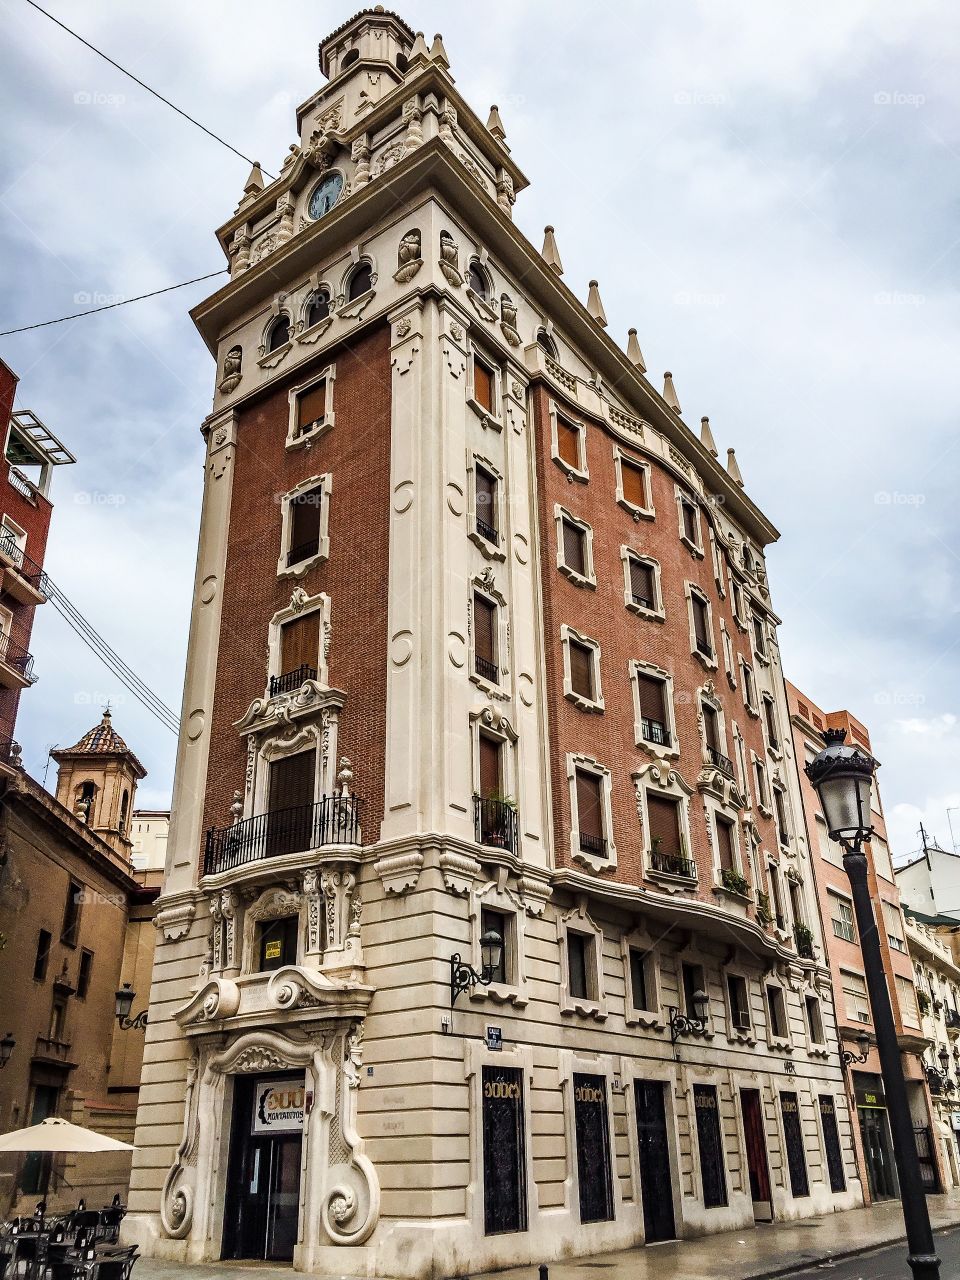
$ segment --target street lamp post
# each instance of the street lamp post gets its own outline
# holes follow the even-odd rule
[[[939,1280],[940,1272],[916,1148],[903,1069],[867,875],[867,859],[863,847],[873,833],[871,822],[871,790],[877,761],[867,753],[844,744],[845,730],[827,729],[824,734],[826,746],[806,767],[806,772],[820,799],[830,838],[842,846],[844,868],[850,881],[884,1087],[888,1105],[895,1160],[898,1171],[908,1247],[908,1261],[915,1280]]]

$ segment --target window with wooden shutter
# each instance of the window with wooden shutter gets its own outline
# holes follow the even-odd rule
[[[491,370],[479,360],[474,357],[474,398],[478,404],[489,412],[493,412],[494,388],[494,376]]]
[[[756,652],[762,656],[766,655],[766,641],[764,627],[762,620],[755,614],[752,617],[754,637],[754,643]]]
[[[480,795],[485,798],[495,797],[502,794],[502,742],[480,733],[479,740],[479,781]]]
[[[581,469],[580,446],[581,431],[579,427],[558,417],[556,424],[557,436],[557,451],[562,461],[572,468]]]
[[[713,752],[720,752],[721,748],[719,733],[719,718],[716,709],[711,705],[705,702],[701,704],[706,744]]]
[[[326,400],[326,381],[324,380],[310,387],[297,398],[297,435],[301,435],[321,424],[325,418]]]
[[[718,845],[718,852],[720,867],[725,870],[734,870],[735,866],[734,849],[733,824],[724,819],[717,817],[716,822],[716,830]]]
[[[571,638],[567,641],[568,647],[571,687],[573,692],[587,699],[595,700],[595,687],[594,672],[595,650]]]
[[[475,509],[477,531],[488,541],[495,544],[499,542],[496,503],[497,480],[493,475],[478,465],[475,470]]]
[[[768,698],[764,698],[764,713],[767,731],[768,745],[775,750],[779,748],[779,739],[777,728],[774,705],[772,701]]]
[[[289,550],[287,560],[288,565],[296,564],[318,553],[319,547],[321,520],[322,489],[318,487],[304,493],[298,494],[290,500],[290,527]]]
[[[586,538],[585,531],[580,527],[566,519],[562,519],[563,553],[564,563],[566,567],[581,576],[586,576]]]
[[[648,791],[647,800],[650,845],[652,852],[678,858],[682,853],[678,801],[669,798],[655,795]]]
[[[621,459],[620,467],[621,471],[621,485],[624,500],[632,505],[644,510],[648,508],[647,485],[647,479],[645,471],[640,467]]]
[[[266,849],[267,857],[308,849],[313,842],[313,808],[315,797],[316,753],[312,750],[281,758],[270,764]]]
[[[646,740],[662,746],[671,746],[671,737],[667,722],[666,697],[666,688],[664,680],[638,671],[636,678],[641,721],[641,735]]]
[[[473,614],[474,630],[475,668],[477,673],[486,679],[496,682],[498,678],[498,670],[496,652],[496,620],[497,606],[479,593],[475,593]]]
[[[696,647],[698,651],[706,656],[712,656],[712,647],[709,624],[708,607],[705,601],[697,595],[692,595],[691,600]]]
[[[320,625],[320,611],[313,612],[284,624],[281,629],[281,675],[286,675],[305,668],[303,679],[312,679],[316,677],[319,649]]]
[[[682,524],[684,535],[689,542],[699,547],[699,542],[697,526],[696,509],[692,503],[685,499],[681,501]]]
[[[634,603],[648,609],[654,609],[656,605],[655,580],[653,566],[646,562],[631,556],[629,561],[630,579],[630,588]]]
[[[576,782],[579,840],[581,849],[596,856],[605,856],[606,844],[603,835],[602,790],[602,779],[596,774],[578,769],[576,773]]]

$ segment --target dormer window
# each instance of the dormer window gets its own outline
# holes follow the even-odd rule
[[[369,263],[361,263],[355,270],[350,277],[347,290],[347,301],[353,301],[372,289],[372,270]]]
[[[280,315],[276,320],[270,330],[267,345],[268,352],[276,351],[290,342],[290,321],[286,315]]]
[[[310,328],[328,318],[330,313],[330,297],[326,290],[321,289],[314,294],[307,308],[305,315],[306,328]]]

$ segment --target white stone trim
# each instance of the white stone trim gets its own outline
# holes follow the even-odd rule
[[[484,1181],[483,1158],[483,1121],[482,1072],[484,1067],[506,1067],[521,1070],[524,1086],[523,1125],[527,1231],[531,1231],[538,1215],[537,1200],[537,1186],[534,1175],[532,1122],[534,1113],[532,1093],[534,1085],[534,1051],[531,1045],[505,1044],[500,1051],[490,1051],[482,1039],[464,1040],[464,1075],[470,1087],[469,1120],[470,1126],[470,1177],[465,1193],[466,1208],[465,1215],[467,1223],[475,1223],[483,1238],[483,1191]]]
[[[671,673],[651,662],[632,659],[628,663],[628,671],[631,687],[634,711],[634,738],[636,746],[642,746],[661,757],[675,759],[680,757],[680,745],[676,725],[674,702],[674,686],[673,677]],[[670,747],[654,743],[644,738],[642,730],[642,718],[638,683],[636,678],[638,674],[655,677],[663,682],[666,725],[670,738]]]
[[[303,577],[310,568],[329,557],[329,511],[332,488],[332,474],[326,473],[309,477],[287,492],[279,496],[281,511],[281,552],[277,566],[277,577]],[[286,562],[292,534],[291,504],[294,497],[318,487],[321,492],[320,525],[317,553],[289,567]]]
[[[684,591],[687,601],[688,622],[691,654],[708,670],[716,670],[718,666],[716,638],[714,628],[712,604],[706,592],[696,583],[685,580]],[[693,601],[694,596],[705,605],[708,633],[712,652],[709,656],[701,652],[697,644],[694,619]]]
[[[522,900],[507,887],[507,870],[501,867],[496,878],[472,890],[470,899],[471,963],[478,973],[482,967],[481,946],[481,909],[488,908],[510,917],[512,937],[504,940],[509,951],[507,972],[514,980],[506,983],[476,984],[470,991],[470,1000],[480,1002],[488,1000],[499,1003],[510,1003],[519,1008],[527,1004],[529,997],[526,975],[525,909]]]
[[[285,448],[289,450],[301,448],[308,448],[334,427],[335,421],[333,402],[336,374],[336,363],[331,363],[324,368],[291,388],[288,393],[289,405],[289,420]],[[323,420],[311,430],[297,434],[297,406],[300,396],[320,382],[326,382],[325,410]]]
[[[696,884],[696,877],[679,876],[652,868],[651,854],[650,825],[647,803],[648,792],[653,791],[678,802],[678,808],[681,851],[680,856],[694,862],[689,819],[689,799],[692,792],[679,774],[665,762],[654,761],[632,774],[635,786],[638,812],[643,830],[644,874],[650,878],[689,888]]]
[[[282,656],[282,629],[284,625],[314,612],[320,612],[319,642],[316,664],[318,683],[326,686],[328,682],[328,659],[331,630],[331,615],[332,603],[330,597],[323,592],[307,597],[300,588],[296,588],[288,605],[274,614],[268,625],[268,649],[267,688],[271,677],[283,675],[281,660]]]
[[[624,933],[621,938],[621,956],[624,974],[624,1025],[661,1029],[664,1025],[662,1014],[662,997],[660,971],[660,954],[644,921],[640,921],[633,930]],[[652,991],[652,1007],[642,1010],[634,1006],[632,971],[630,960],[631,949],[645,952],[643,962],[648,999]]]
[[[504,477],[501,468],[493,463],[487,456],[471,450],[467,456],[467,536],[487,559],[504,562],[507,556],[504,548],[509,533],[504,527],[507,504],[504,500]],[[489,473],[496,481],[496,508],[494,521],[485,521],[499,534],[499,542],[495,544],[488,541],[477,529],[476,472],[478,466]]]
[[[616,1120],[613,1105],[613,1083],[615,1072],[610,1055],[600,1054],[591,1057],[565,1048],[558,1052],[559,1078],[563,1100],[570,1188],[569,1214],[572,1220],[579,1225],[580,1232],[594,1228],[612,1227],[622,1221],[624,1209],[621,1188],[617,1168]],[[607,1137],[610,1165],[612,1216],[609,1222],[582,1224],[580,1218],[579,1162],[576,1143],[575,1103],[573,1093],[573,1079],[575,1074],[595,1075],[604,1079],[606,1094]]]
[[[556,552],[556,562],[558,570],[577,585],[593,588],[597,586],[593,550],[593,530],[591,525],[557,502],[554,506],[554,517],[557,543]],[[585,538],[584,560],[585,574],[580,573],[566,565],[564,554],[563,523],[564,519],[583,531]]]
[[[605,1019],[608,1011],[604,979],[603,954],[604,934],[587,912],[585,899],[581,898],[576,907],[557,918],[558,941],[560,952],[560,983],[559,1002],[561,1014],[577,1014],[600,1021]],[[593,960],[588,973],[588,994],[587,998],[571,995],[570,988],[567,937],[570,931],[593,939],[589,951]]]
[[[751,779],[752,791],[756,805],[761,814],[769,818],[773,817],[771,787],[771,780],[764,760],[750,748]],[[762,795],[758,784],[757,765],[762,771],[763,789],[766,794]]]
[[[665,621],[665,607],[663,598],[660,563],[652,556],[621,544],[620,551],[624,575],[624,603],[628,610],[648,620]],[[638,604],[634,599],[631,588],[630,565],[631,559],[651,566],[655,596],[653,609]]]
[[[789,987],[773,973],[767,972],[762,979],[762,993],[766,1024],[766,1041],[771,1050],[782,1052],[792,1052],[793,1048],[788,997]],[[786,1034],[782,1036],[776,1034],[774,1030],[769,994],[770,987],[779,991]]]
[[[600,872],[617,866],[617,852],[613,836],[612,775],[610,770],[593,757],[578,753],[566,753],[566,768],[571,818],[570,855],[573,860],[596,872]],[[596,775],[601,781],[602,826],[606,843],[606,858],[598,858],[581,849],[579,838],[579,820],[576,781],[577,769]]]
[[[735,1044],[746,1044],[752,1047],[757,1041],[751,987],[751,978],[748,970],[734,960],[721,967],[721,982],[725,1013],[726,1037],[729,1042]],[[729,977],[737,977],[745,983],[746,1005],[749,1026],[743,1027],[735,1024],[729,990]]]
[[[750,700],[752,696],[755,700],[757,696],[757,687],[755,673],[751,665],[743,656],[739,655],[744,705],[748,713],[755,718],[760,716],[759,708],[754,701]]]
[[[492,569],[471,577],[468,584],[469,678],[490,696],[502,698],[507,697],[504,679],[510,673],[509,654],[510,632],[506,597],[497,587],[492,576]],[[496,606],[495,651],[495,662],[498,672],[498,682],[493,682],[479,674],[476,669],[476,629],[474,615],[474,598],[478,594]]]
[[[725,619],[720,618],[721,647],[725,674],[732,690],[737,688],[736,662],[732,640]]]
[[[774,761],[781,761],[783,757],[783,750],[785,743],[776,700],[771,693],[765,691],[760,695],[762,731],[767,752]],[[769,735],[766,711],[766,704],[771,708],[775,731],[777,735],[777,745],[775,746],[771,743]]]
[[[467,359],[467,405],[480,420],[483,427],[492,429],[498,432],[503,430],[503,375],[499,362],[489,356],[483,348],[478,351],[476,342],[470,340]],[[492,380],[491,409],[489,410],[476,399],[475,390],[475,364],[477,359],[490,372]]]
[[[689,490],[676,483],[675,488],[675,497],[678,521],[678,531],[680,540],[697,559],[704,559],[703,537],[699,502],[694,494]],[[694,542],[686,535],[683,518],[683,508],[685,504],[692,507],[694,514],[694,524],[697,538]]]
[[[560,408],[552,398],[549,402],[549,412],[551,432],[551,458],[570,478],[584,482],[589,481],[589,472],[586,449],[586,424]],[[574,467],[561,457],[559,452],[557,424],[560,418],[567,424],[577,429],[578,437],[579,466]]]
[[[564,696],[576,705],[580,710],[591,712],[603,712],[605,707],[602,690],[601,677],[601,649],[598,642],[566,624],[561,624],[561,639],[563,663],[563,680]],[[569,643],[571,638],[592,652],[593,680],[595,697],[591,699],[574,690],[572,684]]]
[[[618,445],[612,444],[616,481],[616,502],[638,521],[642,519],[654,520],[656,513],[653,501],[652,478],[652,469],[649,463],[635,457]],[[627,500],[624,495],[622,476],[622,466],[624,462],[643,473],[648,505],[641,507]]]

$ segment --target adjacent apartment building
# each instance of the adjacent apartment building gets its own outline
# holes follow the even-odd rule
[[[802,774],[803,801],[813,858],[826,953],[831,969],[836,1001],[836,1018],[843,1048],[854,1056],[849,1064],[848,1085],[851,1107],[856,1109],[859,1122],[854,1134],[865,1199],[872,1201],[898,1196],[899,1192],[879,1060],[872,1032],[872,1016],[850,886],[843,864],[841,846],[830,840],[815,791]],[[923,1058],[931,1045],[922,1021],[908,936],[891,861],[879,785],[874,781],[871,816],[875,835],[866,847],[871,892],[906,1080],[922,1172],[927,1190],[935,1191],[950,1183],[949,1165],[945,1166]],[[870,753],[868,729],[847,711],[825,712],[789,682],[787,686],[796,757],[801,768],[822,749],[824,728],[845,729],[849,741]]]
[[[126,1231],[147,1253],[172,1259],[273,1258],[304,1269],[420,1278],[544,1260],[853,1207],[862,1196],[764,555],[778,533],[747,493],[731,450],[722,466],[708,423],[687,426],[669,373],[660,392],[648,379],[635,333],[624,350],[609,336],[596,284],[584,302],[567,286],[552,229],[539,251],[513,223],[513,204],[525,186],[496,107],[484,123],[456,89],[445,49],[379,6],[354,16],[319,45],[325,84],[297,109],[297,140],[269,185],[256,165],[219,237],[231,279],[192,314],[217,366],[213,411],[204,423],[205,487],[181,731]]]

